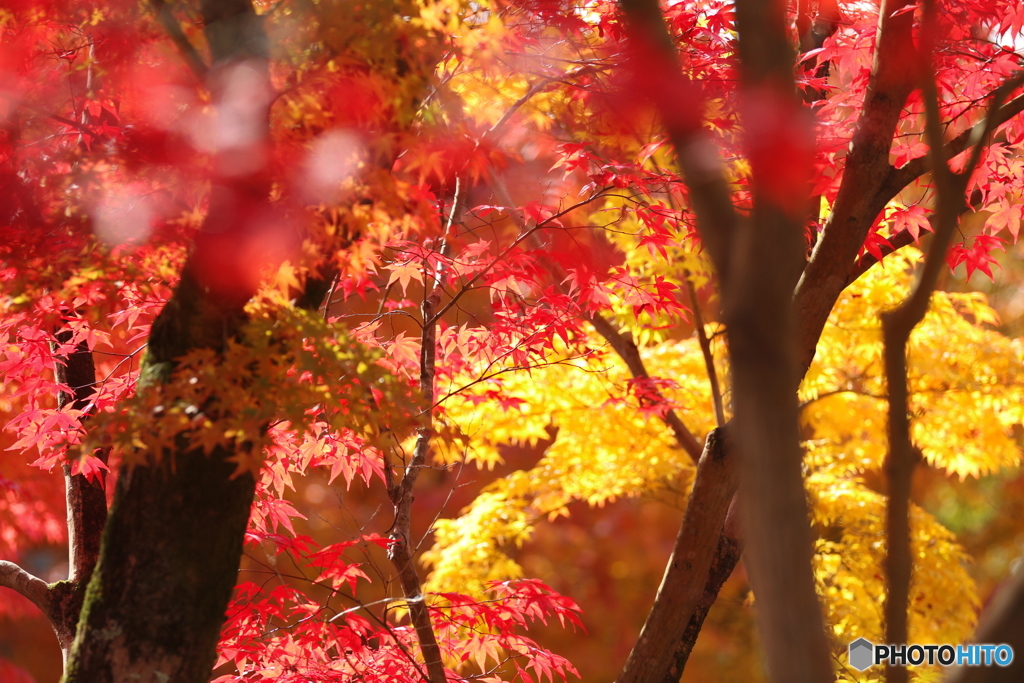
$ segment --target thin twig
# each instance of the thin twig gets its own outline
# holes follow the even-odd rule
[[[990,107],[985,119],[945,143],[945,158],[952,158],[972,146],[977,150],[977,140],[990,137],[995,128],[1024,111],[1024,95],[1020,95],[1009,101],[1005,101],[1009,94],[1024,84],[1024,72],[1019,72],[1009,77],[987,97],[993,102],[999,97],[1000,105],[997,110]],[[932,168],[932,160],[929,154],[911,160],[901,167],[890,171],[885,186],[892,196]]]
[[[417,635],[427,673],[426,679],[431,683],[445,683],[446,677],[440,651],[430,618],[429,608],[425,601],[411,543],[411,522],[414,485],[427,459],[433,434],[434,385],[436,372],[436,332],[440,313],[435,312],[442,293],[441,272],[424,275],[424,297],[421,307],[423,331],[420,352],[420,387],[424,408],[421,414],[424,424],[419,430],[411,461],[407,463],[402,479],[398,482],[389,468],[385,468],[388,492],[395,507],[395,519],[391,534],[393,542],[388,554],[398,570],[410,617]],[[442,252],[446,251],[451,231],[461,218],[465,200],[462,183],[457,181],[452,210],[448,218]]]
[[[501,130],[516,112],[537,94],[555,80],[550,78],[545,78],[534,84],[526,93],[510,106],[502,116],[486,133],[483,137],[483,141],[492,141],[497,137]]]
[[[504,260],[524,241],[529,238],[535,233],[550,226],[563,216],[591,203],[600,198],[613,189],[612,187],[606,187],[598,190],[585,199],[575,203],[566,208],[555,213],[528,229],[523,223],[523,228],[511,244],[499,253],[489,264],[479,271],[466,283],[459,289],[445,305],[441,306],[425,324],[436,323],[447,311],[451,309],[464,294],[498,264]],[[509,207],[511,212],[515,212],[514,207]]]
[[[716,420],[716,426],[723,427],[726,423],[722,394],[719,383],[709,339],[706,332],[698,298],[689,271],[684,271],[684,280],[691,303],[691,307],[694,317],[694,325],[704,360],[709,380],[714,412]]]
[[[591,322],[595,329],[608,343],[624,363],[635,379],[648,379],[650,376],[640,355],[638,348],[631,338],[620,330],[604,316],[596,311],[591,317]],[[678,444],[690,457],[695,464],[700,458],[703,448],[695,436],[685,425],[675,410],[669,407],[662,419],[671,430]],[[514,203],[503,180],[492,172],[490,178],[492,187],[498,199],[509,206],[514,207]],[[521,234],[528,233],[525,219],[519,211],[511,208],[511,214],[515,222],[519,225]],[[662,402],[667,403],[659,390],[653,388],[656,398]]]
[[[332,300],[334,294],[337,286],[340,281],[340,275],[335,275],[332,281],[327,294],[324,299],[322,317],[324,321],[327,321]]]

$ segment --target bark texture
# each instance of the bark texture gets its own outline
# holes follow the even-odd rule
[[[849,274],[872,224],[898,189],[890,193],[889,176],[897,172],[890,166],[889,157],[896,126],[907,99],[916,84],[914,68],[917,62],[912,38],[913,12],[899,11],[914,4],[911,0],[884,0],[879,10],[879,25],[873,62],[864,104],[845,165],[843,179],[831,213],[795,291],[799,361],[805,371],[812,361],[818,339],[835,302],[851,280]]]
[[[68,580],[51,584],[48,588],[50,595],[48,617],[57,637],[65,665],[70,654],[87,586],[99,557],[101,539],[107,517],[107,504],[105,481],[102,477],[92,481],[80,474],[73,474],[71,465],[65,462],[62,466],[65,483],[69,560]],[[56,380],[67,386],[70,391],[58,394],[58,405],[62,408],[69,405],[78,410],[85,410],[95,390],[96,376],[94,360],[88,345],[83,341],[70,353],[63,357],[57,356]],[[56,336],[58,343],[67,343],[72,339],[70,330],[61,330]],[[101,451],[97,456],[106,463],[107,454]]]
[[[726,325],[733,381],[734,425],[740,461],[740,510],[747,554],[746,567],[758,602],[757,617],[771,680],[789,683],[833,681],[830,651],[811,568],[812,541],[803,476],[796,391],[800,376],[797,363],[796,320],[791,296],[803,263],[803,236],[812,145],[810,121],[798,98],[792,77],[795,57],[788,41],[786,8],[782,3],[736,0],[742,94],[750,113],[743,121],[751,130],[746,143],[752,166],[753,209],[737,241],[730,278],[723,278],[723,315]],[[754,113],[764,106],[793,123],[792,128],[765,126]],[[773,138],[786,140],[792,159],[782,164],[771,152]],[[789,181],[781,186],[774,176],[785,172]]]
[[[682,637],[689,629],[699,631],[703,619],[692,620],[702,603],[708,603],[705,588],[722,534],[722,530],[737,484],[734,460],[725,430],[719,428],[710,432],[698,465],[696,477],[683,521],[654,604],[637,641],[618,679],[618,683],[644,683],[652,681],[678,680],[682,673],[680,658],[672,656],[679,648]],[[691,642],[682,663],[688,656]]]
[[[118,683],[122,681],[206,683],[212,669],[219,632],[236,578],[255,482],[249,472],[234,478],[233,450],[218,448],[208,455],[185,447],[188,436],[183,436],[181,449],[166,451],[159,458],[121,469],[98,563],[88,587],[76,637],[64,679],[68,683]],[[143,373],[156,382],[168,375],[178,357],[195,348],[220,349],[243,322],[242,310],[210,299],[187,264],[181,283],[154,324]]]
[[[161,466],[141,466],[121,473],[103,543],[101,558],[86,595],[80,626],[65,682],[112,683],[125,681],[198,683],[207,681],[214,662],[216,645],[225,610],[235,583],[255,482],[249,474],[232,479],[234,465],[225,461],[223,450],[208,457],[200,452],[168,454]]]
[[[208,455],[190,448],[187,434],[163,454],[137,454],[141,463],[121,470],[97,566],[88,587],[77,634],[64,678],[67,683],[207,683],[225,610],[235,583],[255,483],[251,473],[235,476],[235,465],[227,460],[245,445],[215,449]],[[233,123],[255,132],[247,146],[224,147],[217,155],[209,210],[175,292],[154,323],[143,369],[143,384],[169,380],[178,358],[198,348],[221,352],[229,340],[237,336],[245,319],[242,307],[253,292],[250,284],[231,280],[233,262],[224,256],[247,237],[253,213],[266,206],[269,184],[263,167],[239,173],[239,160],[259,158],[267,143],[269,99],[258,96],[269,91],[266,36],[249,0],[205,0],[201,6],[213,62],[208,79],[215,106],[220,104],[233,68],[244,68],[254,96],[244,110],[232,102]]]
[[[743,551],[743,544],[739,535],[737,506],[735,497],[729,511],[708,574],[705,587],[686,626],[681,639],[677,646],[673,662],[662,683],[678,683],[707,616],[725,583],[729,579],[740,559]]]

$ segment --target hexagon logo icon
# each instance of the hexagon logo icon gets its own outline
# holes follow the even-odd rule
[[[848,659],[850,666],[860,671],[864,671],[873,665],[873,653],[874,647],[872,643],[864,638],[859,638],[849,644],[848,655]]]

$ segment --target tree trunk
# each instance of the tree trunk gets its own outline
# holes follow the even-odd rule
[[[104,477],[90,482],[83,474],[73,474],[70,463],[63,463],[62,468],[65,481],[69,558],[68,579],[48,585],[49,607],[46,611],[61,648],[63,660],[66,666],[74,639],[87,586],[99,557],[101,538],[107,518],[107,502]],[[58,406],[62,408],[69,404],[77,410],[86,410],[90,398],[95,392],[96,376],[93,356],[87,344],[81,341],[71,354],[58,358],[55,369],[56,379],[71,391],[58,394]],[[72,339],[71,330],[61,330],[56,335],[57,342],[66,343]],[[101,452],[98,457],[106,463],[106,452]]]
[[[639,637],[618,679],[618,683],[646,683],[654,681],[678,680],[682,673],[679,658],[673,655],[680,649],[685,650],[684,663],[692,645],[680,648],[681,636],[692,628],[699,632],[703,619],[693,619],[701,604],[706,602],[708,577],[717,548],[723,539],[722,531],[737,485],[733,454],[725,430],[717,428],[709,433],[683,521],[654,604]]]
[[[678,683],[682,675],[705,620],[725,583],[731,576],[742,555],[743,545],[739,535],[736,500],[734,496],[709,570],[706,584],[675,651],[674,660],[662,683]]]
[[[65,683],[168,683],[206,683],[212,670],[220,628],[235,583],[255,482],[249,473],[234,477],[235,465],[227,460],[234,451],[217,447],[209,456],[188,447],[189,434],[178,437],[184,447],[166,451],[154,460],[139,452],[140,462],[122,466],[102,542],[99,560],[88,587],[76,637],[64,678]],[[243,319],[239,308],[227,307],[208,297],[187,264],[181,282],[154,324],[142,373],[153,382],[168,378],[176,359],[195,347],[222,350],[226,337],[238,331]]]
[[[138,453],[134,464],[122,466],[96,569],[90,581],[64,681],[68,683],[205,683],[209,680],[221,627],[236,579],[255,483],[250,472],[235,476],[236,466],[229,460],[243,445],[216,448],[208,455],[191,447],[188,433],[178,437],[179,446],[159,454]],[[269,180],[264,165],[240,175],[238,161],[264,158],[269,138],[268,113],[270,88],[266,36],[249,0],[204,0],[202,7],[206,35],[213,59],[208,85],[215,106],[221,106],[238,67],[245,70],[247,97],[243,111],[236,91],[230,105],[233,123],[261,133],[241,145],[225,140],[215,160],[210,207],[175,292],[154,323],[142,371],[141,392],[151,383],[168,381],[179,358],[197,348],[222,352],[229,340],[237,338],[245,317],[243,309],[255,286],[239,277],[244,266],[226,255],[241,253],[268,204]]]
[[[224,613],[235,584],[255,481],[249,473],[232,479],[234,465],[223,459],[229,454],[220,449],[209,456],[197,451],[165,455],[161,466],[140,465],[121,474],[104,536],[100,560],[87,591],[77,639],[64,681],[85,683],[146,682],[205,683],[209,679]]]

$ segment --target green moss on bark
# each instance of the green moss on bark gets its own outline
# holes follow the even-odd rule
[[[140,676],[139,681],[160,681],[164,675],[179,683],[206,683],[215,660],[215,647],[226,607],[235,583],[255,482],[249,473],[232,479],[234,468],[223,451],[208,456],[195,451],[168,455],[161,466],[137,467],[121,476],[104,538],[100,560],[86,594],[78,634],[64,681],[68,683],[112,683],[125,680],[128,673]]]
[[[207,683],[213,665],[219,633],[236,579],[255,483],[251,473],[234,477],[233,450],[219,447],[208,455],[188,446],[187,434],[180,439],[182,446],[144,464],[122,468],[104,534],[99,559],[84,598],[76,636],[63,681],[67,683],[166,683]],[[237,332],[243,319],[239,310],[228,310],[203,300],[206,294],[194,284],[186,267],[182,282],[154,325],[143,374],[151,381],[165,381],[174,366],[174,359],[198,347],[221,351],[227,339]]]

